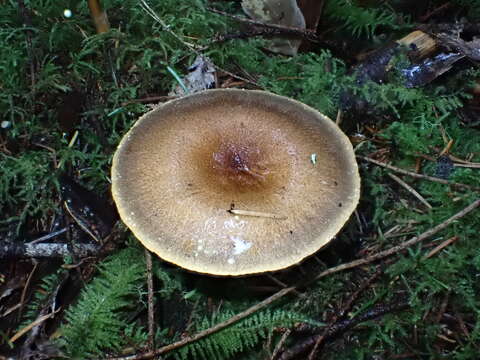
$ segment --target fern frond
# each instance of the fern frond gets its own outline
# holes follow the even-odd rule
[[[101,354],[104,349],[117,351],[125,342],[125,329],[128,329],[129,333],[134,333],[125,317],[127,308],[138,308],[140,301],[140,292],[138,288],[139,281],[144,275],[144,266],[143,259],[139,251],[134,248],[128,248],[114,255],[99,265],[99,275],[89,284],[85,288],[80,295],[78,303],[71,307],[67,312],[65,316],[67,323],[61,327],[61,341],[67,353],[74,358],[84,358],[88,356]],[[137,333],[136,337],[140,337]]]
[[[273,329],[279,327],[288,327],[299,321],[305,321],[305,317],[299,314],[284,310],[267,310],[255,314],[235,324],[209,336],[186,346],[173,353],[176,360],[198,359],[221,360],[230,359],[242,352],[255,346],[262,340],[268,337]],[[202,331],[216,324],[226,320],[235,314],[230,311],[226,311],[212,319],[203,319],[197,329],[197,331]]]

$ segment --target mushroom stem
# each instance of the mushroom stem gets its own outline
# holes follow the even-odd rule
[[[287,219],[287,217],[285,216],[275,214],[271,213],[253,211],[245,210],[233,209],[229,209],[228,212],[235,215],[239,215],[257,217],[269,218],[283,220]]]

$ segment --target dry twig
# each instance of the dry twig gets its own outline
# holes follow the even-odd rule
[[[426,255],[422,258],[424,260],[429,258],[433,256],[440,251],[451,244],[457,241],[459,238],[458,236],[454,236],[444,241],[433,249]]]
[[[145,249],[145,257],[147,277],[148,299],[148,347],[149,351],[153,351],[155,347],[155,332],[154,311],[153,288],[152,263],[152,257],[150,251],[147,249]]]
[[[426,180],[452,186],[461,189],[480,191],[480,187],[470,186],[470,185],[454,182],[439,178],[426,175],[420,174],[402,169],[385,163],[381,162],[371,158],[357,155],[357,158],[364,160],[379,166],[383,167],[401,174],[407,175],[412,177]]]
[[[398,177],[396,175],[389,173],[388,176],[394,180],[403,187],[409,192],[413,195],[428,208],[432,210],[432,206],[425,200],[425,198],[409,185]]]
[[[255,26],[259,26],[267,28],[276,30],[286,35],[293,35],[301,37],[306,39],[312,42],[319,42],[318,37],[315,32],[311,30],[307,30],[299,28],[295,28],[281,25],[261,22],[257,21],[247,18],[234,15],[212,8],[208,7],[207,10],[220,15],[228,17],[237,21],[247,23]]]

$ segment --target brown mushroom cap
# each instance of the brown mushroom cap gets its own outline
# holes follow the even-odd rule
[[[346,222],[358,203],[360,191],[360,179],[351,143],[335,123],[317,111],[299,102],[263,91],[229,90],[210,90],[168,102],[141,117],[120,143],[113,160],[112,175],[112,192],[122,219],[144,245],[163,259],[195,272],[219,275],[242,275],[282,269],[299,262],[319,249],[331,240]],[[246,214],[231,214],[230,209]]]

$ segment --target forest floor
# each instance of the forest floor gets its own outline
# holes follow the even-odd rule
[[[0,6],[0,214],[0,358],[152,359],[479,359],[480,347],[480,110],[480,2],[460,0],[397,1],[309,0],[285,1],[264,19],[253,10],[256,1],[221,1],[191,0],[74,2],[10,0]],[[362,181],[361,200],[353,216],[329,246],[299,264],[279,272],[239,278],[221,278],[191,273],[149,254],[119,219],[110,193],[112,156],[122,137],[140,116],[157,104],[209,87],[265,90],[301,101],[332,118],[348,136],[354,146]]]

